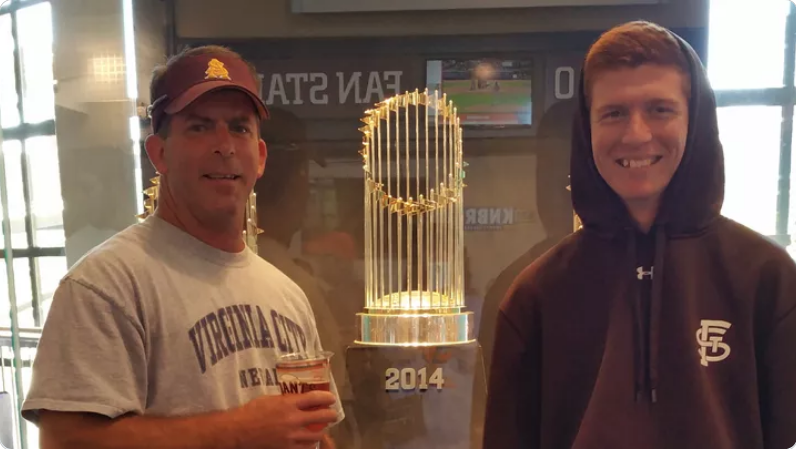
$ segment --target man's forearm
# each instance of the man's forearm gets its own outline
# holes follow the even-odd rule
[[[239,429],[235,411],[213,413],[181,418],[167,418],[132,416],[112,419],[86,414],[51,412],[43,412],[41,419],[41,449],[82,449],[86,447],[97,449],[140,449],[156,447],[162,449],[237,449],[241,446]]]

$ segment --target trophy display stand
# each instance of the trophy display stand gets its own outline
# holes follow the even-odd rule
[[[358,446],[364,449],[480,448],[486,392],[484,368],[480,348],[473,335],[473,314],[464,309],[464,222],[463,215],[464,163],[462,148],[462,132],[455,106],[436,93],[414,91],[387,99],[368,111],[362,120],[364,187],[365,256],[366,302],[364,311],[358,315],[358,340],[346,350],[346,362],[353,402],[351,411],[356,422]]]

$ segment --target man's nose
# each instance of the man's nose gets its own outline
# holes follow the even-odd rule
[[[642,144],[650,141],[652,137],[650,128],[644,115],[640,112],[633,112],[630,116],[623,138],[623,144]]]
[[[215,152],[224,157],[228,157],[235,154],[235,146],[233,137],[227,126],[223,125],[216,126],[215,139],[215,145],[214,143]]]

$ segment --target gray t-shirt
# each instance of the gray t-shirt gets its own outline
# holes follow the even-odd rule
[[[183,416],[234,408],[262,395],[280,395],[275,372],[276,354],[320,349],[314,315],[304,294],[293,281],[248,249],[234,254],[215,249],[153,215],[142,223],[131,226],[93,250],[73,266],[57,288],[33,365],[33,381],[21,412],[26,419],[36,423],[38,409],[96,413],[113,418],[128,413],[155,416]],[[343,417],[338,401],[338,415]]]

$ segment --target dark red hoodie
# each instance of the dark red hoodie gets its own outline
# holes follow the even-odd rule
[[[796,444],[796,266],[784,250],[752,231],[719,215],[724,195],[723,151],[718,134],[715,99],[698,56],[688,44],[677,38],[691,66],[692,91],[689,106],[689,132],[683,160],[664,194],[656,223],[648,235],[637,231],[622,202],[598,174],[591,153],[589,115],[582,99],[575,121],[571,161],[572,204],[585,225],[528,267],[515,282],[499,313],[490,375],[484,449],[530,448],[535,449],[788,449]]]

